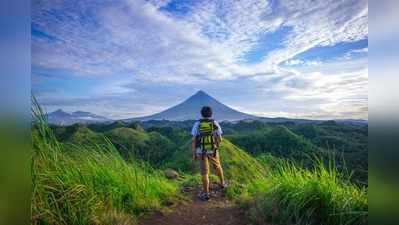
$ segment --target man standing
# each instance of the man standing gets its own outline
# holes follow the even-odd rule
[[[226,185],[224,181],[224,177],[222,168],[220,163],[219,154],[218,150],[222,139],[222,131],[220,126],[217,122],[212,119],[212,109],[208,106],[204,106],[201,110],[201,114],[202,118],[193,125],[192,132],[192,144],[193,160],[199,160],[201,174],[202,176],[202,182],[203,186],[202,191],[199,195],[199,198],[204,201],[208,201],[210,197],[209,192],[209,162],[215,168],[216,173],[220,180],[220,186],[222,190]]]

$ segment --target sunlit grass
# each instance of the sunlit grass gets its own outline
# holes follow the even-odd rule
[[[354,225],[367,224],[368,218],[368,207],[367,192],[365,187],[359,187],[351,183],[347,180],[338,172],[333,163],[326,167],[321,161],[316,161],[313,169],[305,169],[287,161],[279,160],[274,169],[269,171],[266,181],[263,185],[258,184],[254,194],[255,199],[250,210],[251,217],[257,224],[266,224],[266,220],[278,224],[327,224],[331,225],[338,224],[352,224]]]
[[[32,134],[34,151],[32,158],[32,186],[33,190],[31,207],[33,224],[105,224],[112,220],[134,221],[136,216],[143,212],[161,208],[164,203],[168,203],[172,198],[176,197],[177,185],[168,181],[158,172],[148,166],[133,159],[128,162],[121,157],[112,144],[104,145],[98,148],[72,145],[60,145],[47,125],[40,107],[34,104],[33,113],[36,119]],[[114,218],[105,215],[119,215]]]

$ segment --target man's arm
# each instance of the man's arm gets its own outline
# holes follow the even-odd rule
[[[198,133],[198,122],[196,122],[193,126],[191,133],[193,137],[192,138],[192,147],[191,145],[192,151],[192,156],[193,160],[196,160],[197,159],[196,150],[196,140]]]
[[[215,139],[216,147],[219,148],[220,144],[222,141],[222,136],[220,135],[215,135]]]
[[[218,149],[222,141],[222,131],[221,127],[218,122],[215,121],[216,129],[215,136],[215,140],[214,138],[216,145],[216,146]]]
[[[192,137],[192,156],[193,160],[196,160],[197,159],[196,150],[196,137]]]

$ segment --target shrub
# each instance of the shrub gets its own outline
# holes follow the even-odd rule
[[[267,183],[264,183],[262,188],[256,188],[257,193],[254,193],[255,199],[249,210],[250,216],[255,223],[260,224],[266,224],[266,220],[278,224],[327,224],[332,225],[351,224],[356,225],[367,224],[368,209],[367,193],[365,187],[361,188],[347,181],[340,175],[332,163],[327,169],[320,160],[312,170],[309,170],[298,167],[289,162],[281,163],[281,160],[277,165],[268,175]]]

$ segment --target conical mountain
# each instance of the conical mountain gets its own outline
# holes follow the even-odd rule
[[[200,111],[203,106],[210,106],[213,110],[213,118],[217,120],[224,121],[236,121],[246,119],[254,119],[258,117],[240,112],[230,107],[225,105],[203,91],[200,90],[190,97],[181,103],[173,107],[167,109],[161,112],[148,116],[131,119],[134,120],[140,120],[144,121],[151,120],[165,120],[176,121],[191,120],[195,120],[200,118]]]

